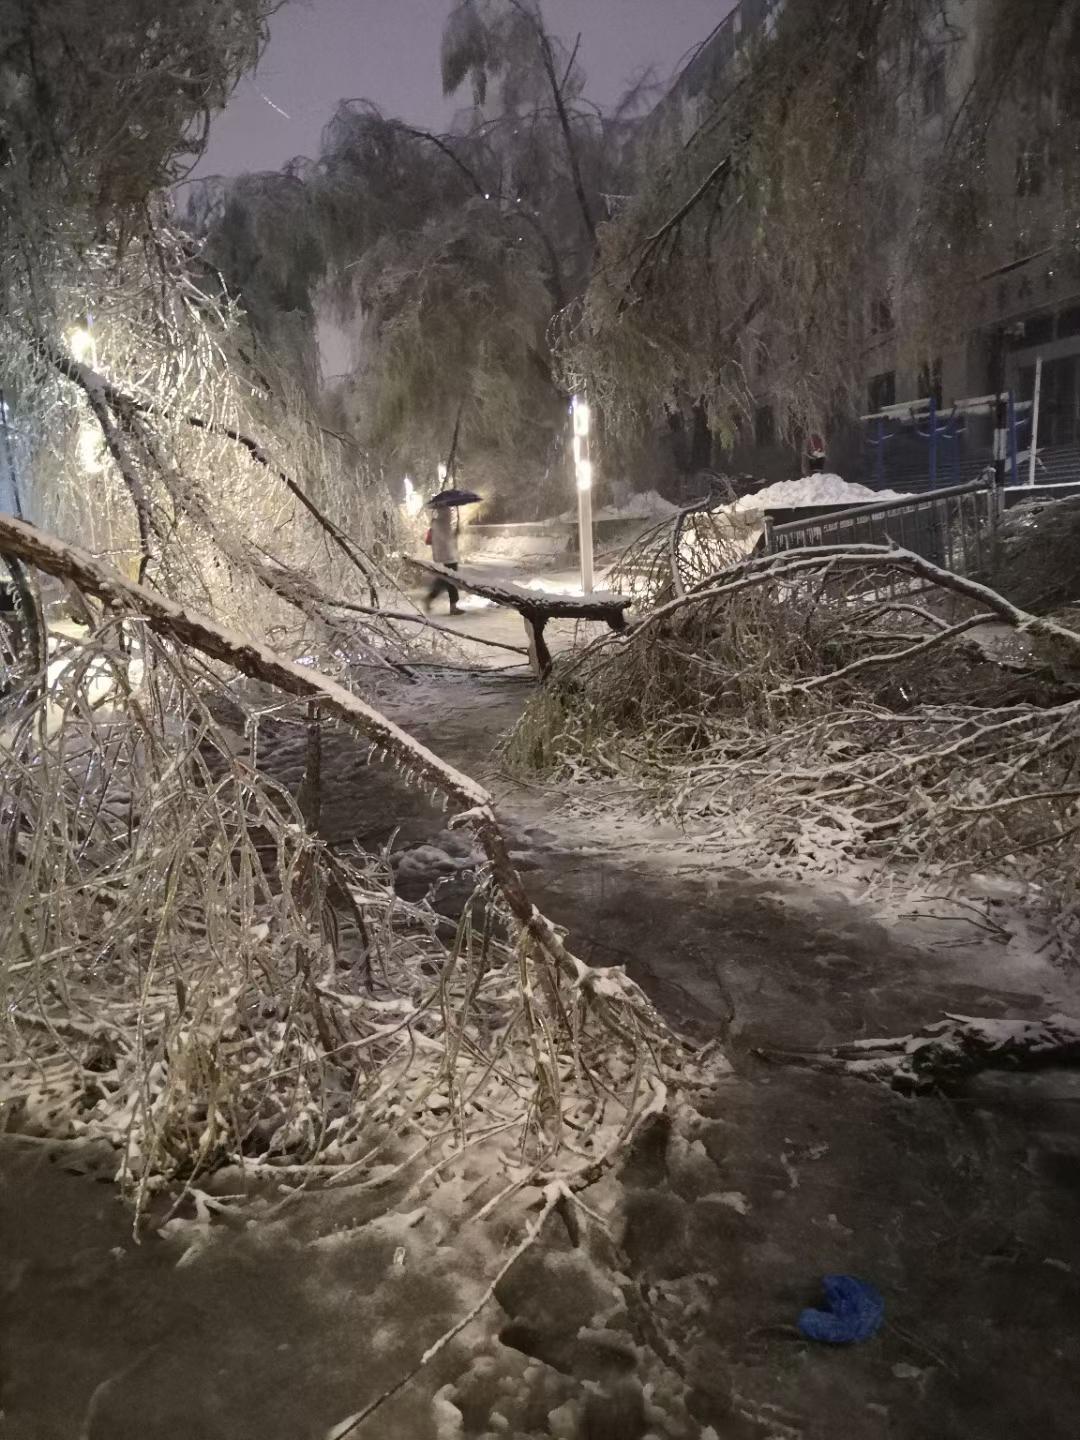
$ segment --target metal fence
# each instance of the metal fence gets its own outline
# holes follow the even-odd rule
[[[958,574],[981,574],[1001,509],[1001,491],[986,479],[896,500],[876,503],[777,524],[766,519],[765,548],[771,553],[810,546],[875,544],[899,546]]]

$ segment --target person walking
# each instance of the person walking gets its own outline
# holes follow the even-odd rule
[[[433,510],[427,541],[431,548],[433,561],[451,571],[457,571],[459,562],[459,554],[454,515],[450,507],[438,507]],[[463,613],[459,605],[459,591],[449,580],[440,576],[435,578],[424,602],[425,611],[430,612],[433,603],[438,596],[445,591],[450,601],[449,615],[459,615]]]

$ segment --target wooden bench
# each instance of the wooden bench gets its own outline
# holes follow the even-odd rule
[[[530,589],[513,580],[486,576],[481,572],[464,569],[452,570],[425,560],[414,559],[413,563],[426,574],[443,579],[460,591],[475,595],[501,607],[514,609],[522,616],[527,632],[530,661],[538,679],[544,680],[552,670],[552,657],[544,639],[544,631],[548,621],[554,619],[582,619],[605,623],[612,631],[619,632],[626,628],[625,612],[633,603],[630,599],[611,592],[595,592],[585,595],[558,595]]]

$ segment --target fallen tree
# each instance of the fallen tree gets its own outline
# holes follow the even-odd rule
[[[488,792],[438,757],[332,679],[278,655],[262,643],[253,641],[119,576],[91,556],[61,542],[12,517],[0,516],[0,548],[54,577],[69,581],[115,610],[136,614],[154,633],[182,643],[250,677],[293,695],[319,702],[327,714],[342,721],[403,768],[411,779],[424,783],[466,809],[458,821],[472,824],[483,846],[495,880],[517,921],[573,982],[590,993],[614,1000],[625,981],[621,972],[592,970],[569,954],[551,923],[534,908],[510,859],[506,840],[493,812]],[[634,986],[635,1003],[643,998]]]
[[[253,1164],[279,1176],[349,1175],[374,1163],[400,1114],[418,1131],[412,1159],[445,1144],[455,1151],[499,1130],[513,1131],[523,1163],[508,1184],[546,1173],[572,1188],[592,1183],[691,1058],[620,969],[590,970],[532,903],[485,790],[333,680],[111,572],[103,563],[17,520],[0,516],[0,547],[105,604],[106,624],[52,667],[56,676],[45,698],[12,712],[3,764],[11,835],[0,879],[8,907],[6,1049],[5,1089],[30,1095],[38,1133],[98,1133],[122,1147],[121,1175],[143,1202],[161,1184],[197,1179],[223,1163]],[[449,949],[438,938],[438,919],[401,906],[373,861],[366,870],[331,854],[306,828],[294,802],[237,756],[214,722],[212,697],[233,672],[305,701],[325,719],[338,720],[413,781],[463,811],[452,823],[471,826],[482,854],[478,881],[489,895],[482,913],[467,912]],[[141,675],[134,677],[114,638],[121,622],[146,633]],[[342,969],[339,932],[348,923],[365,953]],[[310,762],[303,789],[319,786]]]
[[[1056,500],[1039,497],[1005,511],[1000,520],[994,543],[987,580],[1013,602],[1033,613],[1045,614],[1080,602],[1080,496]]]
[[[563,666],[545,695],[534,698],[507,747],[511,763],[586,780],[619,775],[635,784],[644,803],[691,820],[721,822],[730,854],[803,872],[826,871],[867,857],[939,871],[1003,864],[1040,881],[1057,904],[1074,907],[1080,791],[1080,686],[1068,681],[1080,659],[1080,634],[1053,620],[1026,612],[983,584],[949,573],[909,552],[871,546],[801,550],[753,558],[702,579],[648,614],[624,638],[604,638]]]

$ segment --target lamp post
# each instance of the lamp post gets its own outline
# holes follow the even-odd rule
[[[87,475],[98,475],[104,470],[102,435],[96,422],[85,419],[80,422],[77,438],[77,450],[80,466]],[[72,357],[80,365],[88,365],[94,371],[98,371],[98,356],[92,318],[88,313],[85,326],[77,326],[68,333],[68,341]]]
[[[68,337],[72,355],[76,362],[80,364],[89,364],[93,369],[97,369],[98,363],[96,341],[89,316],[85,327],[81,326],[76,327],[70,332]]]
[[[575,396],[572,403],[573,429],[573,448],[577,489],[581,582],[582,594],[590,594],[594,587],[592,518],[592,466],[590,452],[591,411],[583,397]]]

